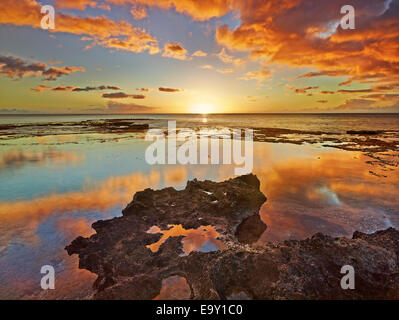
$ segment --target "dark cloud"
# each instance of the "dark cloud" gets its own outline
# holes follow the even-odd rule
[[[377,91],[391,91],[399,89],[399,83],[389,83],[391,84],[380,85],[374,86],[373,89]]]
[[[374,91],[371,89],[359,89],[357,90],[338,90],[337,93],[347,94],[362,93],[369,93]]]
[[[308,91],[317,89],[320,87],[316,86],[307,86],[309,87],[297,88],[291,88],[293,89],[295,93],[300,94],[309,94]]]
[[[105,93],[101,96],[104,98],[115,99],[124,99],[128,98],[137,99],[145,99],[146,97],[147,96],[143,95],[127,94],[123,92],[118,92],[116,93]]]
[[[164,87],[160,87],[157,89],[161,92],[165,92],[172,93],[184,91],[181,89],[170,88]]]
[[[74,87],[70,86],[58,86],[51,89],[53,91],[70,91],[74,89]]]
[[[181,60],[185,60],[188,59],[187,56],[187,51],[181,44],[177,43],[167,43],[166,45],[165,43],[164,50],[162,56]]]
[[[176,52],[184,52],[185,50],[183,46],[181,44],[177,43],[170,43],[166,45],[166,48],[171,51]]]
[[[63,66],[59,67],[47,66],[47,64],[40,62],[27,62],[18,57],[6,56],[0,55],[0,74],[4,75],[10,78],[15,78],[20,79],[24,77],[33,76],[43,77],[43,80],[52,81],[57,79],[62,76],[71,74],[78,71],[85,72],[85,69],[82,67],[75,67]]]
[[[320,91],[319,94],[321,94],[328,95],[326,94],[331,95],[337,93],[334,91]]]
[[[41,84],[33,88],[30,89],[33,91],[39,93],[45,90],[49,90],[57,92],[63,91],[82,92],[86,92],[98,90],[98,91],[105,90],[120,90],[120,88],[116,86],[108,86],[88,87],[80,88],[82,87],[80,87],[60,85],[56,87]]]
[[[76,92],[85,92],[99,90],[120,90],[120,88],[116,86],[99,86],[97,87],[91,87],[79,88],[75,88],[71,91]]]

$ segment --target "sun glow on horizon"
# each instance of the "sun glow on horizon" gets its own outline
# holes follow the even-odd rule
[[[207,114],[215,113],[216,109],[216,108],[213,104],[209,103],[199,103],[197,104],[191,105],[189,109],[191,113],[200,114],[206,115]]]

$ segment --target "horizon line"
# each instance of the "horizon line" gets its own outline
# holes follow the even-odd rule
[[[242,113],[4,113],[0,113],[0,116],[101,116],[122,115],[126,116],[145,115],[200,115],[204,116],[209,115],[346,115],[350,114],[355,115],[399,115],[399,112],[252,112]]]

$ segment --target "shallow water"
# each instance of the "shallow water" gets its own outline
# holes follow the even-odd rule
[[[153,252],[157,252],[162,245],[168,238],[177,237],[185,237],[182,239],[183,249],[183,255],[188,255],[191,251],[208,252],[220,250],[223,250],[225,247],[222,241],[218,240],[219,235],[213,226],[202,226],[196,229],[186,229],[181,225],[169,225],[167,230],[162,230],[156,226],[151,227],[147,232],[155,234],[159,233],[163,235],[160,240],[154,243],[145,246]]]
[[[179,165],[149,166],[144,159],[144,151],[148,144],[140,135],[110,135],[92,134],[75,136],[70,134],[44,137],[27,137],[9,140],[0,147],[0,248],[0,299],[9,298],[39,299],[54,298],[69,298],[76,299],[89,298],[92,293],[91,286],[96,276],[85,270],[79,270],[77,255],[69,257],[64,249],[76,236],[88,236],[92,234],[91,223],[100,219],[106,219],[121,215],[121,211],[132,199],[134,193],[149,187],[157,189],[170,186],[180,189],[185,187],[187,181],[194,178],[221,181],[234,176],[234,167],[230,165]],[[261,180],[261,191],[269,198],[260,210],[261,217],[268,227],[258,242],[305,238],[317,232],[321,232],[335,236],[350,236],[355,230],[371,232],[391,226],[399,227],[399,176],[397,170],[374,166],[367,154],[323,147],[317,144],[296,145],[254,142],[254,172]],[[56,290],[46,291],[40,290],[40,267],[48,264],[54,266],[56,271]],[[210,230],[210,242],[201,234],[184,234],[187,252],[200,249],[208,250],[207,242],[215,245],[215,237]],[[174,286],[181,280],[173,279],[164,285]]]

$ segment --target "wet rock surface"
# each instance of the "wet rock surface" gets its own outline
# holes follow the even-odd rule
[[[135,120],[127,119],[100,119],[98,120],[89,120],[73,122],[58,122],[36,123],[10,124],[0,125],[0,140],[5,140],[9,139],[22,138],[30,136],[35,136],[37,137],[51,135],[57,135],[72,134],[76,135],[81,134],[91,134],[95,133],[110,134],[117,134],[143,132],[149,129],[149,124],[140,119]]]
[[[95,222],[93,226],[97,233],[89,238],[78,237],[66,249],[70,255],[79,254],[79,268],[83,268],[99,275],[93,287],[97,290],[94,299],[153,299],[160,294],[163,280],[175,276],[184,277],[191,290],[191,299],[227,299],[241,297],[252,299],[399,299],[399,232],[391,228],[368,235],[356,231],[352,239],[335,238],[318,233],[311,238],[299,241],[287,241],[281,244],[268,243],[259,247],[255,242],[267,227],[259,218],[259,208],[267,200],[259,189],[259,180],[253,174],[218,183],[209,181],[190,181],[185,189],[180,191],[170,188],[157,191],[149,189],[136,193],[132,201],[123,211],[123,216],[109,220]],[[182,254],[182,236],[170,237],[161,245],[158,251],[154,252],[145,247],[158,241],[162,234],[146,232],[154,225],[164,230],[173,225],[181,225],[187,230],[211,225],[216,229],[226,249],[209,252],[192,251],[187,255]],[[355,290],[342,290],[341,285],[341,267],[349,264],[355,268]]]
[[[368,163],[377,169],[383,172],[392,171],[396,170],[399,166],[399,130],[361,130],[357,131],[351,130],[339,133],[335,132],[313,131],[296,130],[275,128],[254,128],[254,140],[259,142],[278,143],[284,143],[300,145],[307,144],[321,144],[325,147],[334,148],[349,151],[357,151],[361,152],[371,159]],[[385,174],[377,174],[371,170],[370,174],[385,178]]]
[[[259,142],[292,144],[296,145],[313,144],[319,144],[324,147],[333,148],[349,151],[359,151],[371,159],[367,162],[375,169],[370,170],[370,175],[386,178],[386,172],[398,170],[399,164],[399,130],[359,130],[335,131],[307,130],[267,127],[252,127],[254,141]],[[72,135],[76,136],[88,134],[100,134],[97,139],[92,136],[91,141],[97,141],[102,142],[132,137],[144,137],[147,130],[151,128],[163,128],[166,137],[169,133],[162,121],[148,118],[131,119],[127,118],[119,119],[104,119],[69,122],[54,122],[11,124],[0,124],[0,145],[10,143],[15,139],[31,137],[39,137],[63,135]],[[198,134],[207,127],[199,126],[190,127]],[[215,136],[214,130],[210,130],[208,135],[202,132],[202,136]],[[242,130],[249,128],[237,127],[225,127],[229,130],[237,129]],[[177,128],[176,134],[180,132],[182,128]],[[243,130],[242,138],[246,137]],[[76,140],[70,143],[78,143]]]

